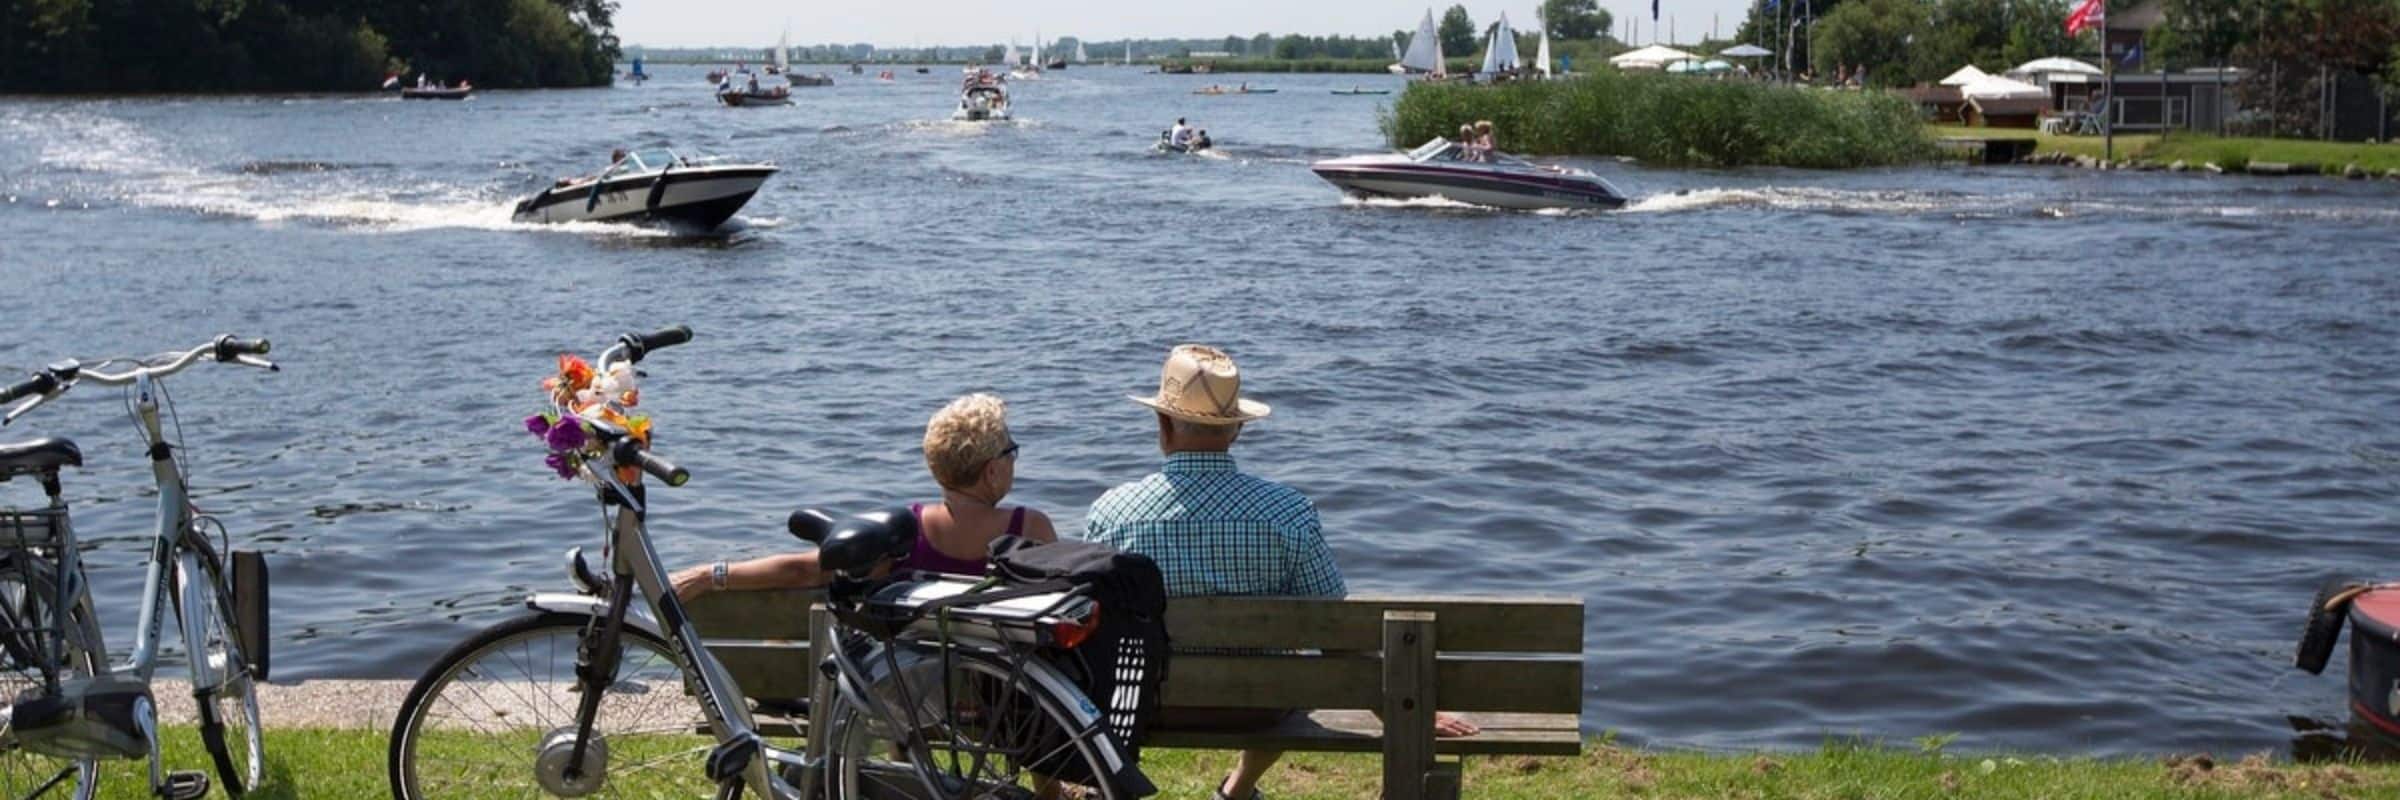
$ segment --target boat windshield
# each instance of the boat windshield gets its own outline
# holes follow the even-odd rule
[[[666,167],[678,163],[678,158],[672,151],[663,149],[638,150],[629,155],[626,163],[621,169],[625,171],[650,171]]]
[[[1458,159],[1459,153],[1456,144],[1444,138],[1438,137],[1408,153],[1410,160],[1419,162],[1432,161],[1452,161]]]

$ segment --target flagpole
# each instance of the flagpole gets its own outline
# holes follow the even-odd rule
[[[2102,56],[2105,63],[2104,89],[2107,97],[2107,106],[2102,109],[2104,136],[2104,158],[2113,162],[2113,122],[2118,99],[2114,93],[2114,79],[2116,71],[2116,60],[2109,51],[2109,30],[2107,22],[2107,0],[2100,0],[2099,8]],[[2163,109],[2164,99],[2162,94],[2161,104]]]

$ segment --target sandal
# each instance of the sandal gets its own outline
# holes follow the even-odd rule
[[[1234,800],[1225,794],[1222,784],[1214,791],[1214,800]],[[1249,795],[1247,800],[1264,800],[1263,792],[1254,787],[1253,791]]]

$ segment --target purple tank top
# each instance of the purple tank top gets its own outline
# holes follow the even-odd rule
[[[920,535],[916,540],[910,554],[895,565],[899,568],[928,571],[976,577],[985,576],[987,569],[986,558],[965,559],[955,558],[938,550],[927,536]],[[1021,506],[1012,513],[1005,535],[1012,536],[1021,535],[1026,509]],[[912,504],[911,510],[922,530],[923,521],[922,512],[924,503]]]

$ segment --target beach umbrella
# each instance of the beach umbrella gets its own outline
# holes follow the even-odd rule
[[[2008,71],[2008,75],[2082,74],[2095,75],[2104,74],[2101,68],[2074,59],[2062,57],[2047,57],[2026,62]]]
[[[1671,74],[1689,74],[1701,71],[1701,65],[1695,60],[1681,60],[1666,66],[1664,71]]]
[[[1725,61],[1719,60],[1711,60],[1701,64],[1700,69],[1705,72],[1714,73],[1732,71],[1733,65]]]
[[[1743,44],[1721,51],[1717,55],[1734,58],[1747,58],[1771,56],[1773,51],[1751,44]]]
[[[1939,85],[1956,87],[1965,85],[1991,76],[1970,63],[1939,81]]]
[[[1621,69],[1657,69],[1674,62],[1699,59],[1695,54],[1656,44],[1615,56],[1609,59],[1611,64]]]

